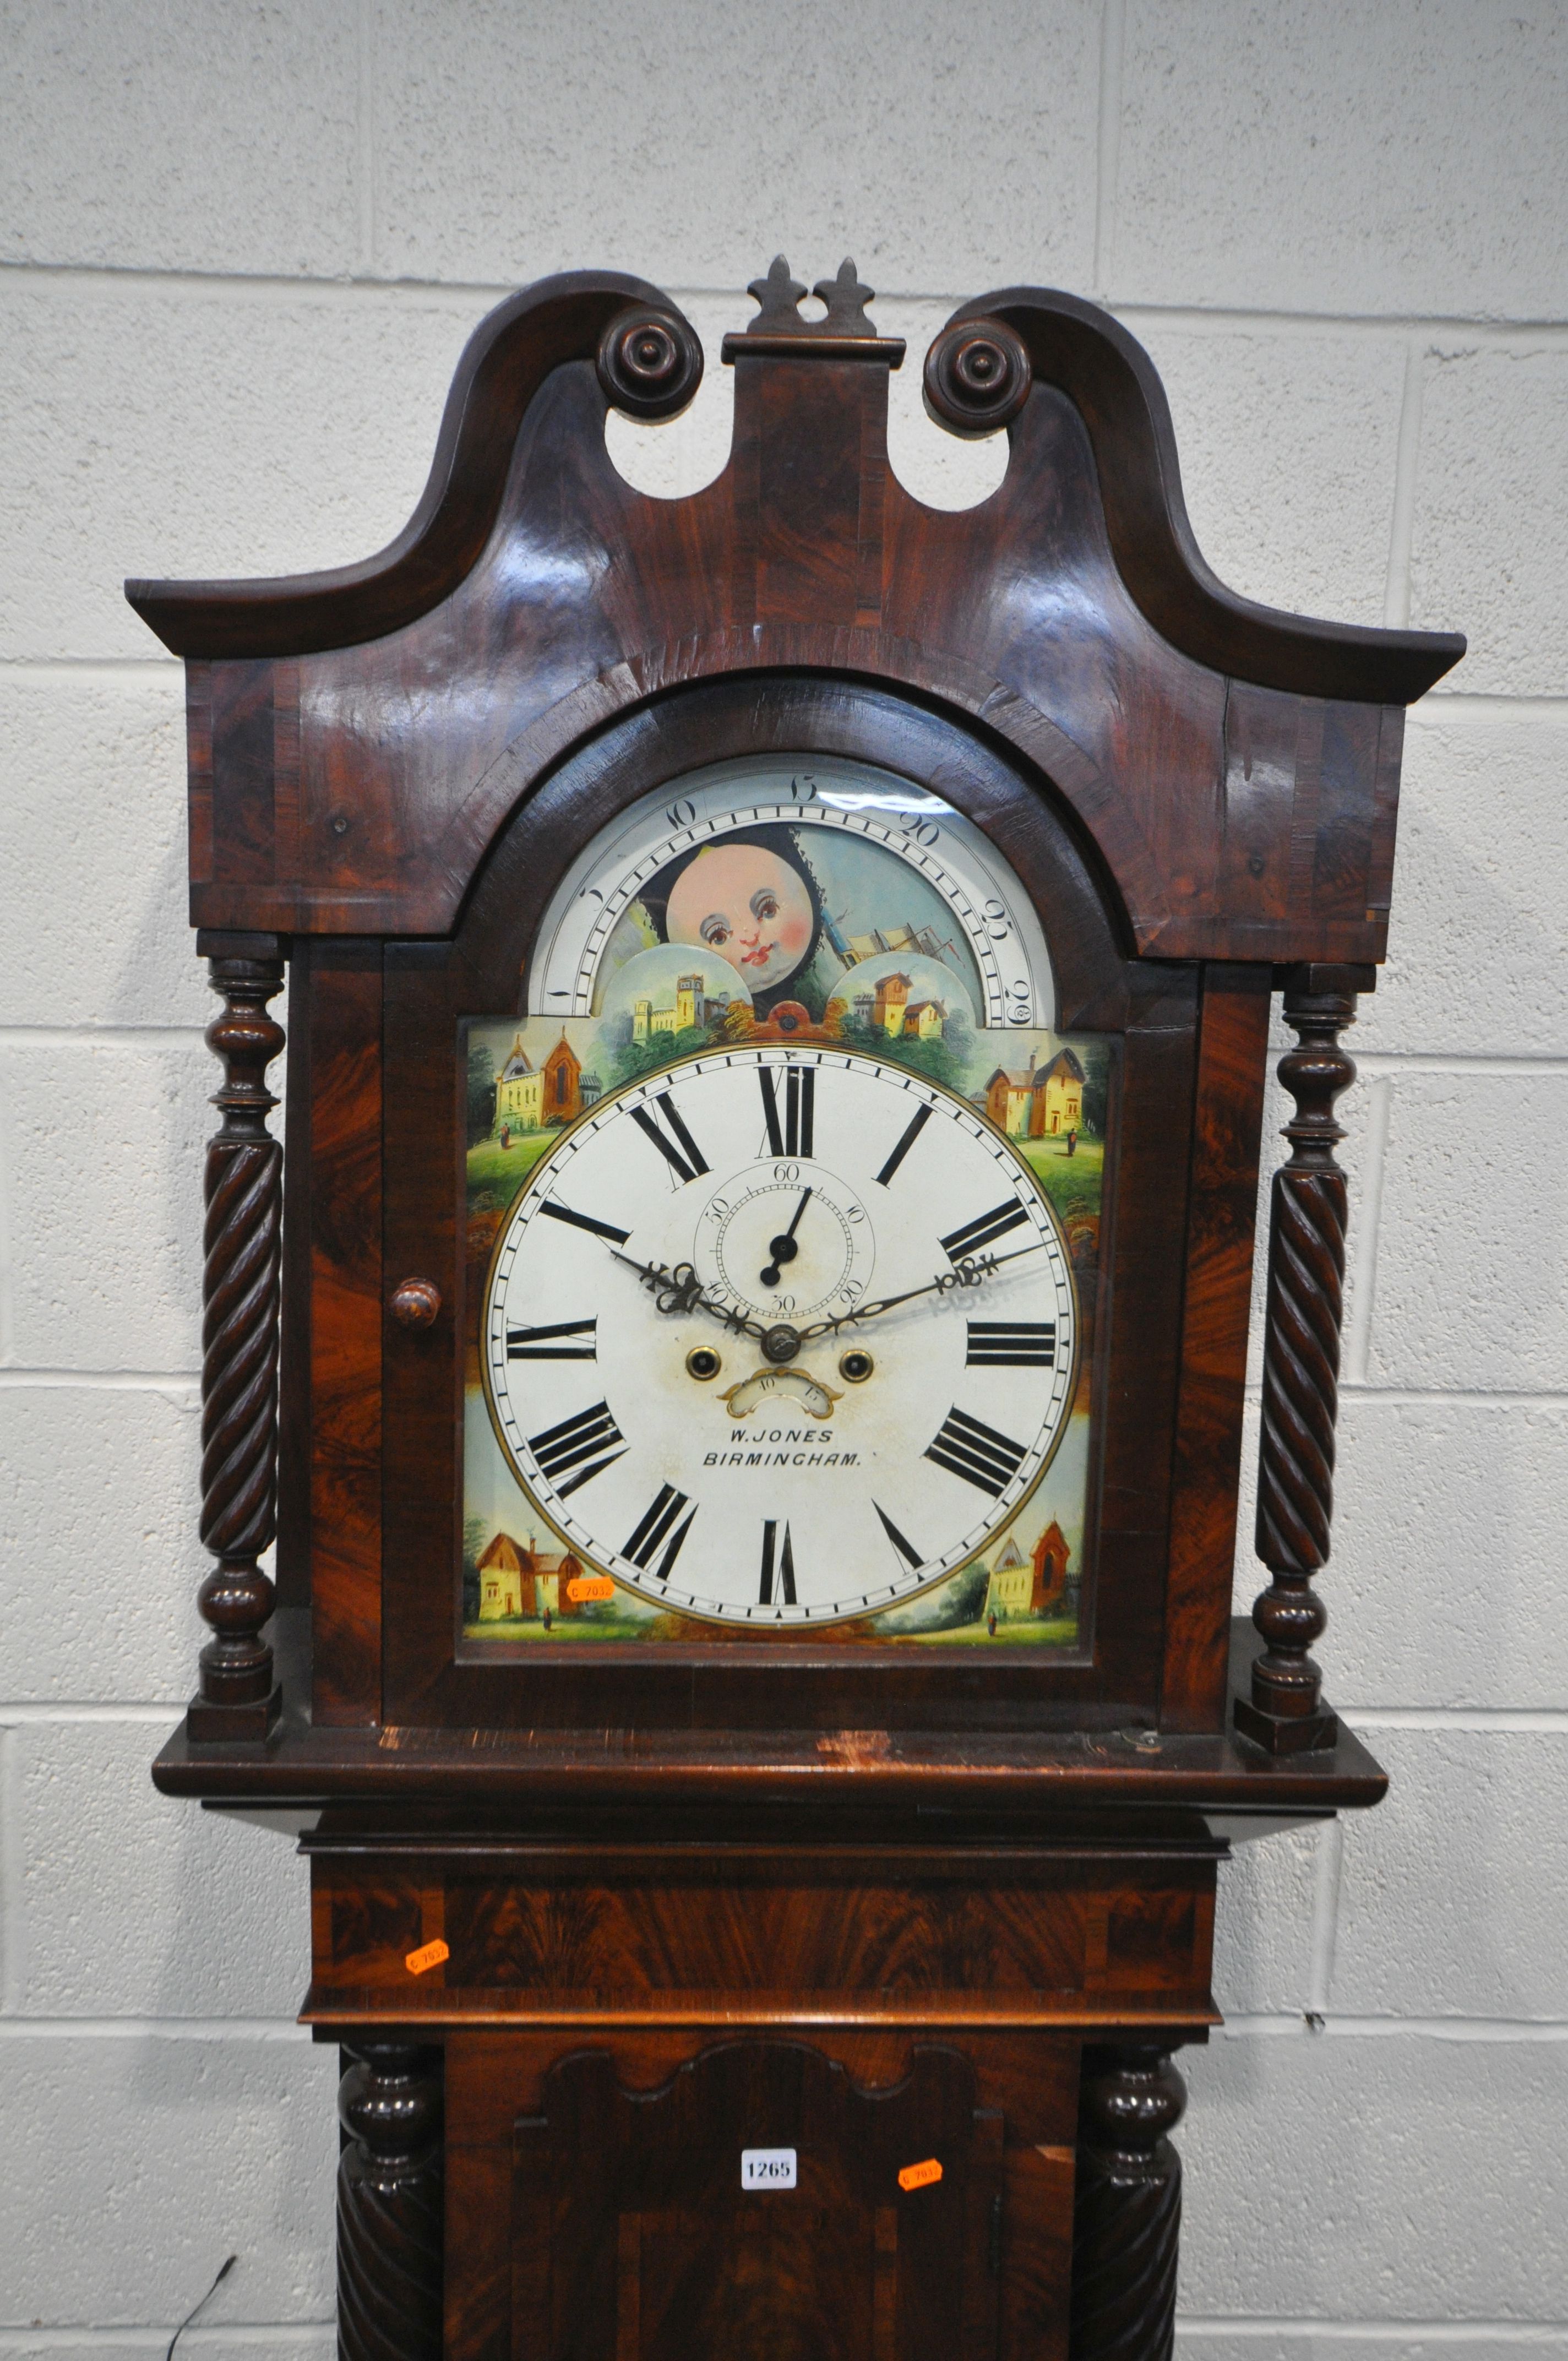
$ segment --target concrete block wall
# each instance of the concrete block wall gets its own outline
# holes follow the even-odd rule
[[[0,70],[0,2356],[150,2356],[233,2250],[241,2260],[189,2342],[192,2358],[325,2356],[332,2340],[333,2062],[291,2025],[306,1969],[306,1880],[284,1840],[156,1799],[145,1766],[188,1691],[194,1654],[198,1148],[210,1126],[205,995],[183,921],[181,676],[120,600],[123,575],[288,572],[365,555],[401,525],[422,485],[449,374],[470,325],[512,285],[587,261],[643,272],[679,296],[709,344],[748,313],[739,290],[781,245],[807,280],[854,252],[887,324],[922,345],[954,301],[1020,279],[1069,286],[1115,308],[1166,373],[1199,540],[1236,588],[1309,612],[1466,629],[1473,653],[1410,722],[1391,968],[1356,1031],[1363,1079],[1348,1101],[1354,1204],[1340,1543],[1326,1582],[1330,1691],[1396,1773],[1390,1803],[1364,1821],[1249,1846],[1225,1874],[1219,1978],[1228,2028],[1189,2063],[1183,2361],[1466,2361],[1568,2349],[1567,2136],[1568,1354],[1565,1279],[1568,539],[1568,11],[1553,0],[872,0],[485,5],[460,0],[7,0]],[[716,366],[690,418],[664,431],[611,426],[617,459],[652,490],[690,489],[723,464],[729,383]],[[996,481],[998,451],[944,439],[919,414],[916,367],[895,379],[894,462],[923,498],[963,505]]]

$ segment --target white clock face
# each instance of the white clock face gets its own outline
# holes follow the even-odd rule
[[[598,1101],[538,1163],[499,1233],[484,1304],[481,1358],[491,1418],[503,1451],[540,1513],[586,1566],[676,1612],[763,1629],[876,1614],[954,1573],[1013,1517],[1046,1470],[1071,1411],[1078,1351],[1077,1305],[1068,1249],[1046,1196],[1010,1143],[970,1104],[907,1069],[850,1050],[761,1046],[697,1054]]]
[[[1040,924],[1018,880],[981,830],[938,797],[888,771],[837,758],[778,755],[728,762],[692,774],[639,800],[599,835],[565,877],[543,920],[527,987],[530,1014],[565,1017],[598,1014],[607,980],[623,959],[661,942],[707,952],[728,964],[757,1004],[854,988],[856,967],[871,976],[880,951],[894,959],[920,950],[960,983],[978,1027],[1049,1028],[1055,1022],[1054,984]]]

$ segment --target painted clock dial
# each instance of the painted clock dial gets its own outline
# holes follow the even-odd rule
[[[847,759],[784,754],[732,760],[692,773],[641,798],[600,833],[566,874],[544,915],[527,985],[530,1014],[566,1018],[600,1014],[607,990],[630,961],[668,945],[725,961],[762,1014],[785,1001],[814,1021],[845,978],[875,983],[880,962],[922,960],[937,990],[959,988],[977,1027],[1049,1027],[1055,1021],[1055,994],[1041,926],[1014,873],[981,829],[940,798],[890,772]]]
[[[851,1050],[761,1045],[700,1053],[601,1098],[539,1159],[499,1233],[483,1303],[481,1360],[487,1400],[500,1448],[537,1511],[587,1568],[681,1614],[756,1627],[830,1622],[880,1611],[947,1577],[978,1553],[1031,1495],[1062,1436],[1072,1403],[1080,1335],[1071,1262],[1056,1215],[1029,1167],[1003,1135],[961,1097],[896,1064]]]

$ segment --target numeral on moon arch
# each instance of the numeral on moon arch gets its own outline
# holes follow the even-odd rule
[[[776,1535],[778,1529],[776,1520],[764,1521],[759,1603],[765,1606],[774,1603]],[[784,1526],[782,1548],[777,1551],[778,1603],[791,1606],[796,1603],[795,1579],[790,1531],[787,1522]]]
[[[684,1184],[710,1170],[667,1090],[652,1099],[646,1105],[630,1107],[630,1115]],[[672,1137],[666,1137],[660,1123],[661,1116]]]
[[[665,1483],[625,1544],[624,1554],[645,1571],[684,1509],[687,1509],[689,1497]],[[666,1582],[696,1512],[694,1507],[666,1544],[653,1578]]]
[[[1015,1476],[1025,1456],[1027,1448],[955,1407],[923,1455],[993,1497],[998,1497]]]
[[[757,1070],[762,1098],[768,1152],[776,1157],[814,1157],[814,1110],[816,1071],[813,1067],[785,1068],[782,1111],[773,1070],[764,1065]]]
[[[597,1315],[590,1318],[540,1326],[509,1326],[507,1330],[507,1356],[509,1360],[572,1360],[597,1358]]]
[[[967,1367],[1055,1367],[1056,1323],[989,1322],[971,1320],[968,1323]]]
[[[1009,1199],[942,1237],[940,1243],[954,1263],[978,1252],[1029,1219],[1025,1208],[1015,1200]]]
[[[626,1451],[625,1440],[603,1400],[529,1439],[528,1446],[543,1473],[551,1480],[559,1497],[565,1497],[588,1481]]]

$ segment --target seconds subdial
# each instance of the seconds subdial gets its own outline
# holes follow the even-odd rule
[[[709,1198],[697,1225],[695,1261],[699,1279],[724,1302],[769,1321],[801,1322],[822,1313],[848,1313],[864,1297],[875,1263],[875,1241],[865,1206],[858,1192],[827,1167],[803,1160],[767,1158],[742,1169]]]

